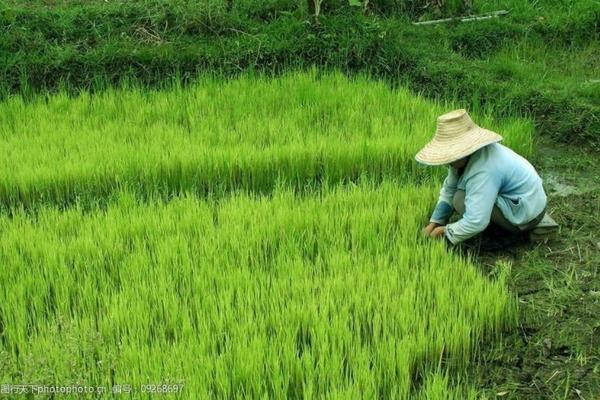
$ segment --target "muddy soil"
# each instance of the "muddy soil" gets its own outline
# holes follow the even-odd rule
[[[508,332],[499,343],[483,345],[478,362],[473,367],[476,384],[490,399],[573,399],[600,400],[600,155],[592,151],[541,141],[537,146],[537,155],[531,160],[543,179],[549,199],[549,213],[561,226],[561,233],[544,243],[527,243],[500,252],[478,254],[478,263],[484,273],[492,275],[499,259],[513,262],[509,288],[518,298],[520,310],[520,327],[514,332]]]

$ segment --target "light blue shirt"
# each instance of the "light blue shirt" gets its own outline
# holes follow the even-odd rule
[[[448,174],[443,183],[437,204],[430,221],[443,225],[446,224],[453,210],[453,197],[457,189],[465,190],[465,211],[461,219],[454,223],[446,225],[445,235],[454,244],[461,242],[484,230],[490,222],[494,204],[498,207],[506,219],[514,225],[520,225],[528,223],[540,214],[546,206],[547,198],[542,185],[542,180],[534,168],[527,160],[510,149],[498,143],[493,143],[478,150],[471,155],[461,177],[455,168],[448,166]]]

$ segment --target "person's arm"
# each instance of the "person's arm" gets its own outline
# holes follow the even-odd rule
[[[446,225],[444,233],[446,237],[452,244],[456,244],[470,238],[485,229],[488,225],[490,221],[492,212],[500,187],[499,177],[484,171],[480,171],[469,177],[465,184],[465,211],[462,218],[454,223]]]
[[[448,167],[448,174],[443,183],[439,196],[438,201],[429,221],[431,223],[439,225],[445,225],[453,211],[453,207],[452,204],[454,195],[457,189],[458,175],[458,171],[452,167]]]

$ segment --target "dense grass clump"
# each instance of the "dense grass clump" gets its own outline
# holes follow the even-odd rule
[[[434,134],[436,117],[455,106],[430,101],[360,75],[352,80],[340,73],[290,73],[275,81],[261,75],[246,75],[233,81],[207,75],[190,86],[158,91],[133,86],[71,97],[66,93],[28,98],[12,97],[0,104],[0,146],[10,167],[0,171],[0,266],[0,380],[11,384],[92,386],[110,392],[115,385],[128,384],[137,397],[144,397],[151,384],[180,385],[182,398],[370,398],[475,399],[464,374],[483,340],[492,340],[516,325],[517,306],[504,285],[509,266],[498,265],[497,279],[485,279],[467,258],[419,235],[437,199],[441,169],[416,167],[413,154]],[[472,112],[475,121],[504,135],[506,143],[527,157],[531,152],[532,124],[523,120],[496,121],[484,108]]]
[[[76,201],[92,203],[124,188],[143,196],[160,192],[166,197],[182,191],[191,191],[201,195],[225,193],[237,189],[267,193],[280,181],[298,191],[317,186],[326,180],[330,183],[356,181],[363,177],[377,182],[389,176],[405,181],[421,182],[441,171],[419,167],[414,160],[414,154],[434,135],[437,116],[448,111],[452,105],[433,103],[400,88],[392,90],[381,82],[373,83],[365,75],[350,80],[339,73],[318,74],[314,69],[311,73],[289,74],[280,79],[270,80],[263,76],[248,76],[229,81],[207,75],[190,87],[175,86],[170,91],[151,91],[139,88],[109,90],[96,95],[84,93],[72,99],[65,93],[48,96],[39,96],[30,101],[15,97],[0,103],[0,149],[5,155],[5,165],[16,166],[0,170],[0,204],[8,208],[23,206],[27,208],[43,203],[67,205]],[[496,121],[491,114],[483,110],[472,115],[480,125],[496,130],[506,138],[504,143],[525,156],[531,154],[532,126],[528,121],[517,119]]]
[[[111,388],[113,384],[130,384],[139,396],[142,383],[184,384],[184,398],[406,398],[421,393],[427,399],[465,398],[466,393],[452,383],[477,352],[477,343],[515,325],[515,304],[504,285],[504,272],[496,282],[484,279],[469,261],[447,252],[442,243],[425,243],[418,239],[419,231],[437,195],[437,188],[387,180],[380,185],[332,186],[320,194],[298,197],[289,188],[279,187],[269,197],[238,194],[225,198],[202,201],[188,194],[164,203],[160,198],[140,206],[132,194],[122,193],[104,209],[86,210],[76,207],[64,211],[47,205],[33,217],[24,211],[0,218],[0,281],[0,319],[2,326],[0,378],[4,382],[85,384]]]

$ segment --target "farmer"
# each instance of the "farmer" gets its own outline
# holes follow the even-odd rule
[[[503,138],[496,133],[480,127],[474,123],[464,109],[459,109],[440,116],[437,121],[437,128],[434,138],[417,153],[415,158],[420,163],[432,166],[443,165],[448,166],[448,174],[443,183],[437,204],[428,224],[422,231],[431,238],[443,238],[455,245],[468,239],[483,231],[490,225],[497,236],[507,236],[518,237],[522,233],[533,229],[544,217],[547,200],[541,179],[534,168],[526,159],[499,143]],[[447,223],[454,209],[460,217],[455,223]]]

